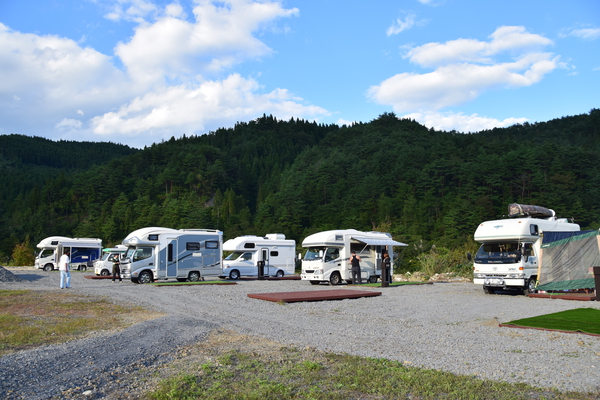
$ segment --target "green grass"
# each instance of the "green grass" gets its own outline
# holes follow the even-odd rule
[[[77,295],[70,292],[15,290],[0,290],[0,355],[43,345],[59,343],[79,338],[83,335],[96,331],[119,328],[131,324],[125,320],[133,315],[137,321],[143,320],[146,312],[139,307],[132,307],[113,304],[104,298]]]
[[[186,370],[160,382],[156,390],[146,394],[148,398],[156,400],[178,399],[245,400],[277,400],[300,399],[323,400],[367,399],[531,399],[593,399],[595,394],[571,393],[562,393],[556,390],[535,388],[525,384],[515,384],[478,379],[472,376],[460,376],[449,373],[407,366],[397,361],[327,353],[310,350],[298,350],[283,347],[276,357],[271,353],[265,355],[234,350],[196,365],[187,364]]]
[[[589,308],[581,308],[528,318],[508,322],[503,325],[509,325],[529,327],[576,332],[581,332],[595,334],[600,334],[600,310]]]

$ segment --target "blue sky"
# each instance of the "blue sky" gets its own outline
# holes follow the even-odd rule
[[[15,133],[58,140],[107,141],[141,147],[175,136],[202,134],[268,114],[284,120],[294,117],[326,123],[369,122],[387,111],[437,129],[471,132],[586,113],[600,105],[600,2],[596,0],[528,0],[492,2],[476,0],[409,0],[397,1],[267,0],[181,1],[111,0],[0,0],[0,134]]]

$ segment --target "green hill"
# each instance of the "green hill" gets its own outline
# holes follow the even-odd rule
[[[97,153],[102,145],[115,158],[74,159],[72,164],[60,166],[61,156],[39,161],[32,154],[1,164],[2,176],[11,166],[19,165],[22,171],[32,171],[31,186],[8,180],[3,181],[13,195],[4,199],[0,230],[1,252],[8,256],[13,245],[29,235],[33,243],[49,235],[101,237],[107,245],[118,243],[132,230],[145,226],[166,226],[174,228],[210,228],[224,230],[226,238],[247,234],[284,233],[300,242],[307,234],[326,229],[374,229],[391,232],[397,239],[411,244],[405,266],[410,268],[414,258],[434,244],[439,248],[454,249],[467,243],[480,222],[504,214],[509,203],[535,204],[554,209],[559,216],[572,217],[584,228],[600,228],[600,210],[597,206],[600,187],[600,110],[594,109],[590,113],[533,124],[527,124],[469,134],[436,131],[411,120],[400,120],[392,113],[386,113],[371,122],[341,127],[298,120],[281,121],[269,115],[204,135],[169,140],[138,151],[120,147],[122,153],[110,148],[111,144],[89,144],[88,152]],[[68,154],[73,154],[74,142],[50,142]],[[25,160],[36,160],[30,170],[22,168]],[[56,174],[62,168],[68,168],[69,174]]]

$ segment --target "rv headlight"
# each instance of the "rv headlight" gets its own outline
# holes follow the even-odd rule
[[[485,276],[485,274],[479,273],[475,273],[474,276],[476,278],[484,278]]]
[[[314,270],[314,274],[318,275],[322,275],[323,273],[323,269],[316,269],[318,270]]]

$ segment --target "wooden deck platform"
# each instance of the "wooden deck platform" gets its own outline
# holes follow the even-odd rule
[[[542,298],[561,299],[566,300],[587,301],[596,301],[596,294],[574,293],[533,293],[528,295],[528,297],[537,298]]]
[[[355,298],[380,296],[382,292],[358,290],[340,289],[336,289],[332,290],[316,290],[308,291],[288,292],[264,293],[248,294],[247,297],[276,302],[293,302],[312,301],[335,300]]]

